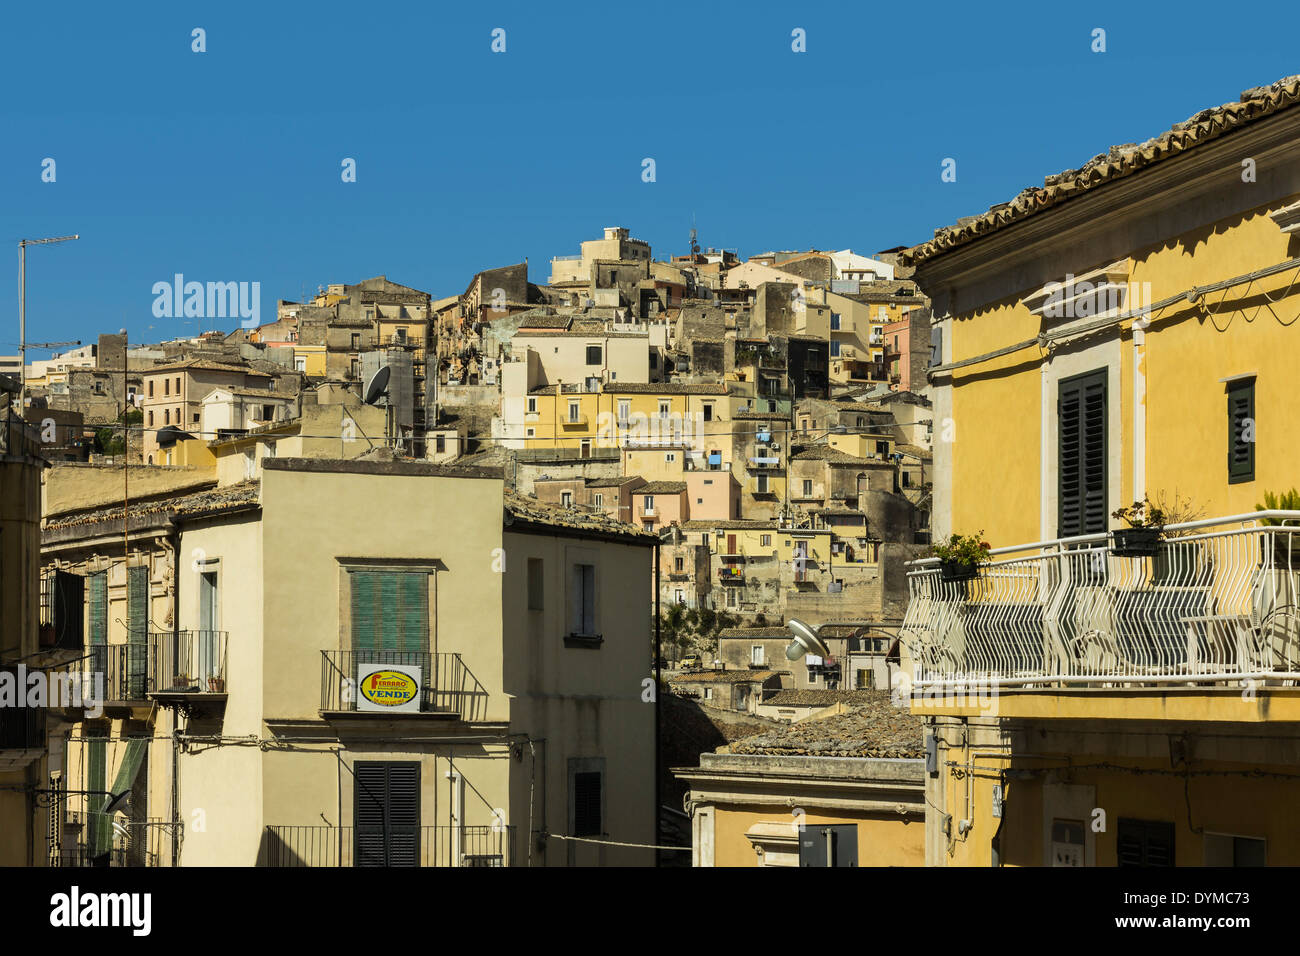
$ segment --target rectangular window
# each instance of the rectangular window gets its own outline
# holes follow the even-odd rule
[[[674,569],[676,573],[684,573],[684,558],[680,556],[674,558]]]
[[[586,348],[586,364],[589,366],[599,366],[602,362],[602,347],[598,345],[588,345]]]
[[[830,327],[832,331],[838,331],[841,327],[841,317],[839,313],[832,312],[830,318]]]
[[[771,534],[765,534],[760,536],[760,547],[771,547]]]
[[[570,491],[563,491],[561,494],[561,503],[563,507],[570,508],[573,506],[573,493]]]
[[[630,400],[618,400],[618,422],[620,427],[627,427],[630,417]]]
[[[762,666],[765,660],[764,649],[764,645],[751,645],[751,664],[757,666]]]
[[[603,493],[595,493],[593,499],[594,507],[598,509],[603,508]]]
[[[571,422],[578,422],[580,419],[580,403],[574,402],[570,402],[568,408],[569,416],[568,420]]]
[[[1222,834],[1205,834],[1205,865],[1216,867],[1261,867],[1266,865],[1266,841],[1262,839]]]
[[[530,610],[544,610],[544,564],[542,558],[527,558],[527,605]]]
[[[358,762],[353,765],[354,789],[354,865],[360,867],[415,867],[421,865],[420,852],[420,765],[414,761],[389,763]]]
[[[651,494],[647,496],[644,496],[644,511],[648,513],[653,513],[654,509],[654,498]]]
[[[808,498],[812,496],[812,481],[806,479],[802,481],[803,497]]]
[[[1255,480],[1255,378],[1248,378],[1229,383],[1227,391],[1228,431],[1228,483],[1249,482]]]
[[[350,576],[351,598],[351,632],[352,650],[358,652],[378,651],[421,654],[427,652],[429,633],[428,572],[370,571],[351,571]]]
[[[839,357],[841,353],[841,341],[836,339],[837,340],[831,340],[829,344],[831,357]]]
[[[527,399],[527,413],[537,413],[537,400],[534,396]]]
[[[658,403],[658,414],[660,418],[668,418],[671,414],[671,402],[669,401],[660,400]]]
[[[570,632],[578,636],[596,636],[595,613],[595,566],[590,564],[574,564],[571,569],[570,598]]]
[[[758,475],[756,479],[756,494],[767,494],[769,491],[769,480],[767,475]]]
[[[571,791],[570,796],[572,819],[572,835],[579,837],[594,837],[603,835],[603,799],[602,772],[588,770],[572,772],[571,777]]]
[[[1118,822],[1117,841],[1117,866],[1170,867],[1174,865],[1174,828],[1172,823],[1160,821],[1146,821],[1120,818]]]
[[[702,420],[706,422],[713,420],[713,410],[714,406],[710,403],[702,404]]]
[[[435,437],[435,450],[437,454],[444,454],[446,450],[446,439],[444,435],[440,434]]]
[[[1059,386],[1058,417],[1059,445],[1059,494],[1058,537],[1105,532],[1107,528],[1107,371],[1104,369],[1062,381]]]

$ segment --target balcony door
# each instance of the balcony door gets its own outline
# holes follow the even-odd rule
[[[354,764],[354,865],[360,867],[414,867],[420,865],[420,764],[413,762],[366,762]]]
[[[219,629],[219,608],[218,575],[216,571],[204,571],[199,574],[199,633],[197,637],[197,650],[198,656],[197,677],[200,690],[207,688],[210,679],[220,676],[220,663],[217,659],[219,648],[217,633]]]
[[[424,571],[357,570],[350,573],[351,651],[340,664],[345,681],[356,679],[358,666],[365,664],[394,664],[421,668],[420,681],[425,689],[436,686],[436,675],[431,673],[432,659],[429,653],[429,573]]]

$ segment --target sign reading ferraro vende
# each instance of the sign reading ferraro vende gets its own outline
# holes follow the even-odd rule
[[[420,708],[420,694],[422,669],[418,666],[380,663],[358,664],[356,704],[358,710],[382,712],[418,712]]]

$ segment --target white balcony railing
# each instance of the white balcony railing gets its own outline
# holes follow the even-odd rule
[[[914,660],[916,686],[966,684],[975,679],[1009,687],[1058,684],[1121,685],[1263,681],[1300,681],[1300,512],[1273,511],[1170,525],[1154,557],[1132,557],[1119,555],[1108,535],[1098,534],[997,549],[975,578],[967,581],[945,581],[936,558],[913,562],[909,574],[910,600],[901,635]],[[1262,517],[1288,522],[1278,526],[1260,526]]]

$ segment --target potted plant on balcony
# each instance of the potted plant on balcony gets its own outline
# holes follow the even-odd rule
[[[224,693],[224,678],[218,677],[209,677],[207,681],[209,693]]]
[[[945,581],[963,581],[975,578],[978,574],[979,566],[988,560],[990,545],[981,539],[984,532],[980,531],[973,535],[952,534],[947,542],[935,544],[930,549],[930,554],[940,559],[940,568],[941,578]]]
[[[1165,520],[1164,512],[1145,497],[1141,500],[1113,512],[1112,517],[1123,520],[1129,527],[1113,530],[1113,553],[1122,557],[1147,557],[1156,555],[1162,537]]]
[[[1266,559],[1268,548],[1272,548],[1274,566],[1281,570],[1300,571],[1300,523],[1286,524],[1287,519],[1267,517],[1259,519],[1262,527],[1285,527],[1292,530],[1285,533],[1272,533],[1263,536],[1261,558]],[[1277,494],[1264,492],[1264,502],[1255,506],[1255,511],[1300,511],[1300,492],[1293,488]]]

